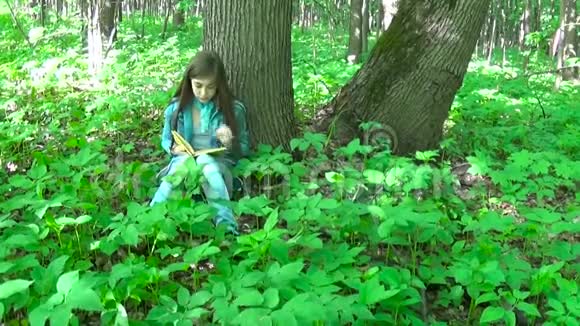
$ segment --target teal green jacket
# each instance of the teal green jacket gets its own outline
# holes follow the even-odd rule
[[[250,155],[250,144],[248,127],[246,117],[246,107],[239,101],[234,101],[234,112],[239,134],[238,139],[240,145],[241,157],[246,157]],[[192,114],[193,102],[185,107],[183,111],[179,114],[177,124],[177,131],[191,144],[193,144],[193,133]],[[179,102],[175,97],[165,110],[165,118],[161,142],[162,147],[167,153],[171,154],[170,147],[172,143],[171,126],[171,121],[173,113],[178,108]],[[219,126],[225,123],[223,115],[220,110],[216,110],[214,106],[207,116],[209,116],[209,126],[210,134],[215,138],[215,132]],[[227,151],[225,156],[235,163],[240,158],[235,158],[231,152]],[[200,117],[206,119],[205,114]],[[206,121],[201,121],[204,125]]]

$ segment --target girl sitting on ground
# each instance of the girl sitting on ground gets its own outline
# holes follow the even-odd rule
[[[211,205],[217,209],[217,214],[214,220],[215,225],[224,224],[231,233],[238,234],[237,225],[231,208],[217,202],[221,200],[229,200],[232,187],[232,175],[231,170],[238,160],[249,155],[249,133],[247,128],[245,108],[242,103],[234,98],[227,82],[224,66],[219,56],[212,52],[200,51],[192,59],[185,72],[178,88],[172,100],[166,109],[161,145],[171,157],[169,164],[160,172],[159,177],[171,176],[188,156],[183,146],[176,144],[171,131],[177,131],[196,151],[223,146],[227,150],[221,153],[201,154],[195,158],[197,165],[201,166],[205,182],[201,185],[205,196]],[[168,200],[174,186],[169,182],[163,179],[149,206]]]

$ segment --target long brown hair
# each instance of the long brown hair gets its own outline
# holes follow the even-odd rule
[[[178,109],[174,111],[171,120],[171,130],[177,130],[177,121],[179,116],[183,111],[186,106],[192,103],[195,97],[193,92],[191,79],[198,78],[215,78],[217,87],[215,95],[213,99],[217,110],[221,111],[224,117],[224,122],[231,130],[234,137],[232,144],[234,156],[238,157],[240,153],[240,146],[239,141],[238,128],[234,112],[234,104],[235,98],[229,86],[223,62],[217,53],[210,51],[199,51],[191,60],[174,95],[174,99],[179,98]]]

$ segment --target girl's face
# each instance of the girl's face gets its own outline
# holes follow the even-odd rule
[[[196,98],[202,103],[207,103],[213,98],[216,93],[217,89],[217,85],[215,78],[192,78],[191,80],[192,86],[192,90]]]

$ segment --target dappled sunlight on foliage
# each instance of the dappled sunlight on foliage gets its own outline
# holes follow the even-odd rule
[[[9,13],[0,13],[0,197],[0,322],[8,325],[29,318],[42,325],[46,318],[80,324],[122,325],[145,320],[152,324],[256,324],[264,320],[282,325],[361,324],[467,325],[487,320],[514,320],[516,311],[535,323],[561,324],[580,316],[578,289],[580,245],[578,181],[580,177],[579,89],[566,82],[555,92],[553,74],[526,75],[521,69],[520,54],[511,52],[505,68],[474,59],[451,108],[440,147],[405,157],[393,156],[388,147],[367,145],[357,138],[342,147],[329,151],[328,135],[307,132],[289,142],[299,157],[262,143],[250,160],[242,160],[236,169],[245,186],[231,204],[245,233],[234,239],[210,223],[215,212],[207,203],[190,199],[200,193],[199,174],[185,175],[186,188],[165,204],[150,208],[147,204],[159,182],[155,175],[168,159],[159,145],[163,113],[186,63],[202,44],[201,22],[194,18],[162,40],[159,20],[147,19],[144,39],[140,35],[140,20],[124,19],[118,39],[99,78],[90,78],[78,23],[73,20],[47,26],[30,48],[13,26]],[[344,58],[348,35],[316,26],[307,30],[293,29],[293,75],[296,116],[305,122],[345,84],[363,64],[349,65]],[[552,62],[540,54],[530,56],[529,72],[552,69]],[[22,18],[27,31],[34,24]]]

